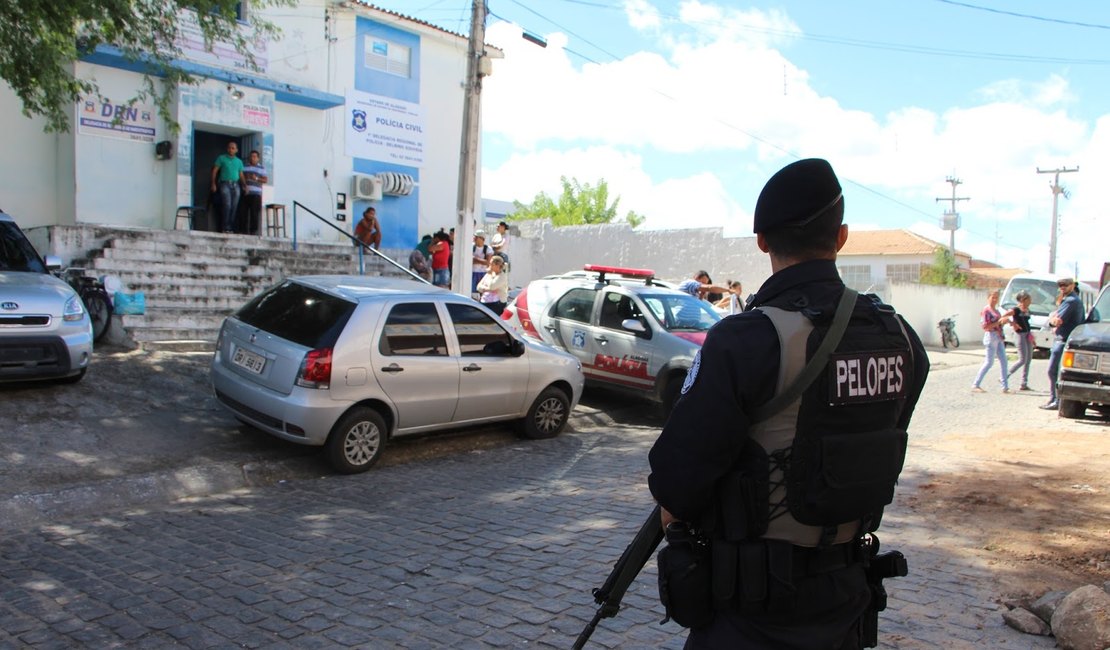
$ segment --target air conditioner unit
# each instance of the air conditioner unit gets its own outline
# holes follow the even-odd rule
[[[353,198],[357,200],[371,200],[380,201],[382,198],[382,183],[381,179],[374,175],[360,174],[353,174],[352,192]]]
[[[381,180],[383,194],[394,196],[406,196],[411,194],[416,185],[415,179],[411,175],[394,172],[382,172],[377,175]]]

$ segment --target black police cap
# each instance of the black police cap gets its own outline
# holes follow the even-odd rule
[[[778,171],[765,185],[756,203],[753,230],[756,234],[787,227],[803,227],[835,206],[842,208],[842,189],[830,164],[824,159],[805,159],[790,164]]]

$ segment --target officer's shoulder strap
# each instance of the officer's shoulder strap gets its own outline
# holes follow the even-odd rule
[[[824,339],[806,366],[794,381],[781,392],[755,411],[752,415],[752,422],[759,422],[765,420],[778,412],[800,397],[825,367],[829,356],[840,342],[845,332],[858,296],[858,292],[846,287],[838,305],[831,326]]]

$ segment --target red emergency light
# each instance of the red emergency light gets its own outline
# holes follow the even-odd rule
[[[597,272],[599,282],[604,282],[606,273],[631,278],[643,278],[647,280],[647,284],[655,276],[655,272],[650,269],[639,269],[599,265],[587,264],[582,268],[588,272]]]

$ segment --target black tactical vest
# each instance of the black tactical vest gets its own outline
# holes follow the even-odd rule
[[[830,356],[825,368],[799,398],[784,409],[751,427],[740,467],[721,480],[719,521],[725,538],[734,541],[758,538],[782,540],[802,547],[844,543],[879,527],[884,505],[890,504],[906,452],[907,433],[897,428],[914,376],[910,342],[894,310],[870,296],[858,297],[845,335]],[[780,341],[781,355],[776,395],[794,380],[825,336],[831,322],[831,312],[816,326],[801,312],[766,306],[758,308],[773,322]]]

